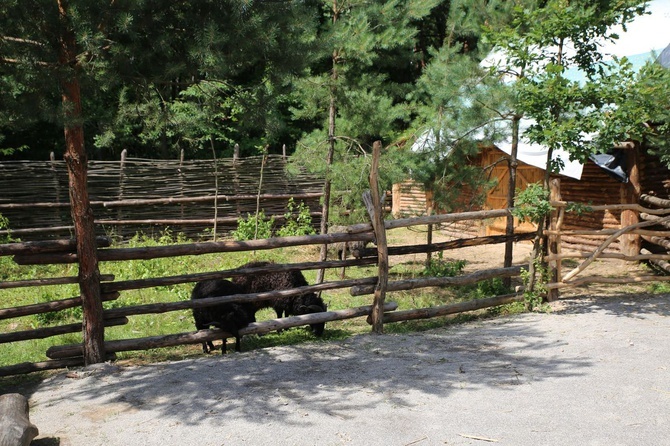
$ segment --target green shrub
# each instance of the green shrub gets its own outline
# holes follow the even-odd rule
[[[423,276],[434,277],[453,277],[461,274],[467,262],[464,260],[447,261],[443,259],[443,252],[438,252],[438,259],[432,259],[428,265],[422,273]]]
[[[272,237],[272,230],[274,223],[275,217],[267,218],[263,210],[261,210],[255,215],[247,214],[247,219],[239,218],[237,222],[238,225],[236,230],[231,233],[235,240],[241,241],[259,239],[264,239]]]
[[[285,224],[277,231],[277,235],[282,237],[289,236],[311,235],[315,232],[312,225],[312,220],[309,208],[302,202],[296,207],[294,200],[290,198],[287,204],[287,211],[284,215],[285,219]]]

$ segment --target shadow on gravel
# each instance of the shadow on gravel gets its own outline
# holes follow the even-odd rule
[[[188,425],[239,417],[259,425],[274,422],[286,425],[311,425],[310,416],[296,417],[296,411],[314,412],[346,420],[356,411],[390,404],[395,407],[411,407],[424,398],[447,398],[455,389],[476,391],[488,387],[513,390],[525,384],[550,379],[562,379],[584,375],[592,364],[589,358],[558,353],[566,341],[545,334],[535,325],[521,317],[501,320],[466,324],[409,335],[364,335],[333,343],[316,343],[268,349],[125,369],[110,364],[74,373],[57,375],[40,384],[35,400],[41,406],[57,405],[63,397],[75,403],[85,415],[87,406],[100,417],[109,409],[110,415],[129,412],[139,415],[142,411],[151,410],[152,416]]]
[[[619,294],[602,296],[585,294],[570,297],[564,300],[567,305],[559,310],[554,311],[555,314],[578,314],[602,312],[613,315],[623,317],[642,318],[646,315],[651,315],[670,316],[670,295],[636,294]]]

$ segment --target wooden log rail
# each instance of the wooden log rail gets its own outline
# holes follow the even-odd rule
[[[473,284],[481,281],[499,277],[513,277],[521,275],[522,266],[517,266],[513,267],[484,270],[469,274],[451,277],[434,277],[411,279],[389,282],[387,288],[388,291],[403,291],[429,287],[458,286]],[[355,296],[371,294],[374,290],[374,285],[356,285],[350,291],[351,295]]]
[[[28,340],[33,339],[41,339],[49,337],[71,333],[81,332],[82,328],[82,324],[80,321],[79,323],[75,323],[58,326],[41,328],[0,334],[0,343],[4,343]],[[108,327],[124,325],[128,323],[128,319],[124,317],[120,318],[112,318],[114,319],[105,318],[103,326]]]
[[[198,203],[205,203],[217,201],[222,202],[250,201],[263,200],[288,200],[292,198],[295,200],[310,199],[320,199],[324,193],[318,192],[316,193],[276,194],[268,194],[252,195],[248,194],[232,195],[220,195],[216,196],[212,195],[203,196],[142,199],[112,200],[108,201],[94,200],[89,203],[93,206],[101,206],[107,208],[160,205],[171,204]],[[49,208],[70,208],[70,202],[37,202],[35,203],[12,203],[0,204],[0,210],[18,209]]]
[[[155,314],[197,308],[202,308],[214,305],[235,302],[264,301],[280,297],[286,297],[299,295],[311,292],[316,292],[335,289],[346,288],[363,284],[373,284],[377,281],[376,277],[361,279],[352,279],[341,281],[329,282],[290,289],[248,294],[235,294],[231,295],[210,297],[201,299],[184,301],[147,304],[110,309],[103,311],[106,318],[116,318],[134,315],[147,314]]]
[[[519,234],[508,235],[486,236],[461,239],[423,245],[413,245],[388,247],[388,256],[438,252],[466,247],[504,243],[508,241],[519,242],[517,241],[532,240],[535,235],[534,233],[517,233]],[[376,255],[377,251],[372,248],[365,248],[358,251],[362,257],[366,257]]]
[[[630,210],[656,215],[665,215],[670,214],[670,208],[661,209],[649,208],[636,204],[616,204],[612,205],[602,205],[584,206],[584,212],[610,211],[615,210],[619,211],[626,210]],[[551,201],[550,204],[554,207],[564,207],[582,203],[578,203],[563,201]]]
[[[124,351],[143,350],[199,343],[232,337],[233,335],[217,329],[175,334],[123,340],[105,341],[105,352],[114,353]],[[278,319],[274,319],[253,323],[239,331],[241,336],[253,334],[262,334],[277,330],[285,329],[298,326],[322,323],[365,316],[370,314],[372,306],[363,306],[355,308],[315,313]],[[81,355],[83,351],[81,343],[71,345],[55,346],[48,349],[46,355],[52,359],[61,359]],[[384,311],[393,311],[398,305],[393,302],[387,302],[384,307]]]
[[[24,287],[45,286],[49,286],[79,283],[79,277],[60,277],[58,278],[53,278],[33,279],[14,281],[0,282],[0,289],[20,288]],[[115,275],[101,275],[100,278],[101,282],[110,282],[114,280]]]
[[[267,239],[239,241],[205,242],[165,246],[132,248],[115,248],[98,250],[99,261],[112,261],[141,260],[192,255],[198,255],[227,252],[234,252],[260,250],[269,250],[278,248],[319,244],[330,244],[357,240],[369,242],[373,241],[374,237],[373,233],[357,232],[302,236],[278,237]],[[13,260],[20,265],[51,264],[58,264],[77,263],[77,254],[71,254],[16,255]]]
[[[4,244],[0,244],[0,256],[35,254],[40,254],[50,252],[76,252],[76,239],[64,239],[62,240],[23,242],[17,242]],[[98,248],[102,248],[111,246],[111,239],[107,237],[96,237],[96,244]]]
[[[69,308],[77,307],[82,305],[82,300],[80,296],[71,298],[37,304],[36,304],[0,309],[0,319],[6,319],[61,310]],[[102,301],[110,301],[118,299],[120,295],[117,291],[110,293],[104,293],[100,296]]]
[[[83,366],[84,364],[84,359],[82,355],[78,357],[70,357],[65,359],[51,360],[36,362],[26,362],[14,365],[0,367],[0,377],[5,376],[9,376],[58,369]],[[116,355],[113,353],[108,353],[104,356],[106,361],[112,361],[116,359]]]
[[[309,262],[290,264],[284,264],[268,265],[264,267],[246,268],[239,268],[212,272],[196,273],[158,278],[138,279],[123,281],[101,283],[101,289],[105,292],[110,292],[134,289],[138,289],[172,285],[196,282],[204,280],[221,279],[244,275],[253,274],[259,272],[284,272],[294,270],[312,270],[322,268],[336,268],[352,266],[363,266],[377,263],[375,258],[363,258],[359,259],[355,259],[320,262]]]
[[[473,300],[440,306],[424,308],[396,311],[392,313],[384,313],[384,322],[397,322],[409,320],[424,319],[455,314],[503,305],[524,300],[523,294],[509,294]]]

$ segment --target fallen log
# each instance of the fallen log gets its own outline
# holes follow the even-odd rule
[[[105,352],[112,353],[124,351],[141,350],[190,344],[198,344],[202,342],[234,337],[232,334],[216,329],[210,330],[200,330],[196,332],[181,333],[170,335],[111,341],[105,341]],[[239,331],[239,335],[262,334],[292,327],[352,318],[364,316],[370,314],[372,306],[363,306],[355,308],[323,312],[278,319],[272,319],[260,322],[252,323]],[[81,343],[61,346],[55,346],[48,349],[46,353],[47,357],[54,359],[59,359],[82,355],[83,349]],[[387,302],[384,307],[384,311],[393,311],[398,305],[394,302]]]
[[[512,277],[520,275],[522,266],[514,266],[516,267],[500,268],[480,271],[470,274],[452,277],[433,277],[412,279],[390,282],[389,281],[387,291],[402,291],[428,287],[456,286],[472,284],[480,281],[498,277]],[[363,285],[361,286],[355,286],[351,288],[350,293],[353,296],[373,294],[375,285]]]
[[[660,225],[666,228],[670,228],[670,224],[667,220],[663,220],[663,218],[655,215],[653,215],[646,213],[641,213],[640,215],[640,219],[647,221],[653,222],[657,222]]]
[[[667,249],[670,249],[670,240],[664,237],[643,235],[642,238],[649,243],[657,245]]]
[[[509,294],[504,295],[474,300],[441,306],[417,309],[406,310],[389,313],[384,313],[383,319],[384,323],[391,322],[398,322],[407,320],[424,319],[477,310],[506,304],[514,302],[523,301],[524,297],[520,294]]]
[[[670,200],[657,197],[646,194],[640,194],[640,202],[645,202],[651,205],[666,209],[670,208]]]
[[[82,305],[81,296],[72,298],[38,304],[7,308],[0,309],[0,319],[5,319],[53,311],[57,311]],[[110,301],[118,299],[121,293],[115,292],[110,293],[105,293],[101,295],[101,301]]]
[[[670,274],[670,262],[665,260],[654,257],[650,257],[649,262],[652,266],[660,270],[666,274]],[[653,255],[650,250],[645,249],[641,249],[641,253],[647,255]],[[668,259],[670,259],[670,255],[669,257]]]
[[[37,436],[39,432],[36,426],[29,421],[29,407],[27,399],[23,395],[16,393],[9,393],[0,396],[0,446],[29,446],[32,440]]]

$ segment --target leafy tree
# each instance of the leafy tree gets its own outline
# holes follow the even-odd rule
[[[512,124],[513,144],[517,144],[520,137],[548,148],[544,187],[548,189],[549,175],[560,167],[560,160],[554,159],[553,153],[560,148],[569,153],[571,159],[585,161],[589,154],[608,149],[618,142],[631,137],[630,128],[643,125],[641,121],[630,116],[623,120],[612,119],[613,114],[618,115],[626,89],[634,78],[625,59],[606,64],[599,50],[599,42],[605,40],[614,41],[619,37],[611,30],[613,25],[626,23],[645,11],[645,2],[638,0],[613,1],[609,0],[590,1],[584,0],[519,1],[512,11],[512,20],[502,26],[488,26],[487,40],[501,52],[502,62],[497,68],[499,73],[513,76],[513,82],[507,84],[511,94],[510,110],[513,117]],[[546,214],[539,222],[534,251],[541,261],[547,246],[541,246],[543,230],[547,220]],[[567,74],[569,68],[579,69],[586,76],[584,81],[571,80]],[[519,121],[523,117],[533,122],[522,136],[519,132]],[[534,293],[535,277],[532,261],[528,291]]]

